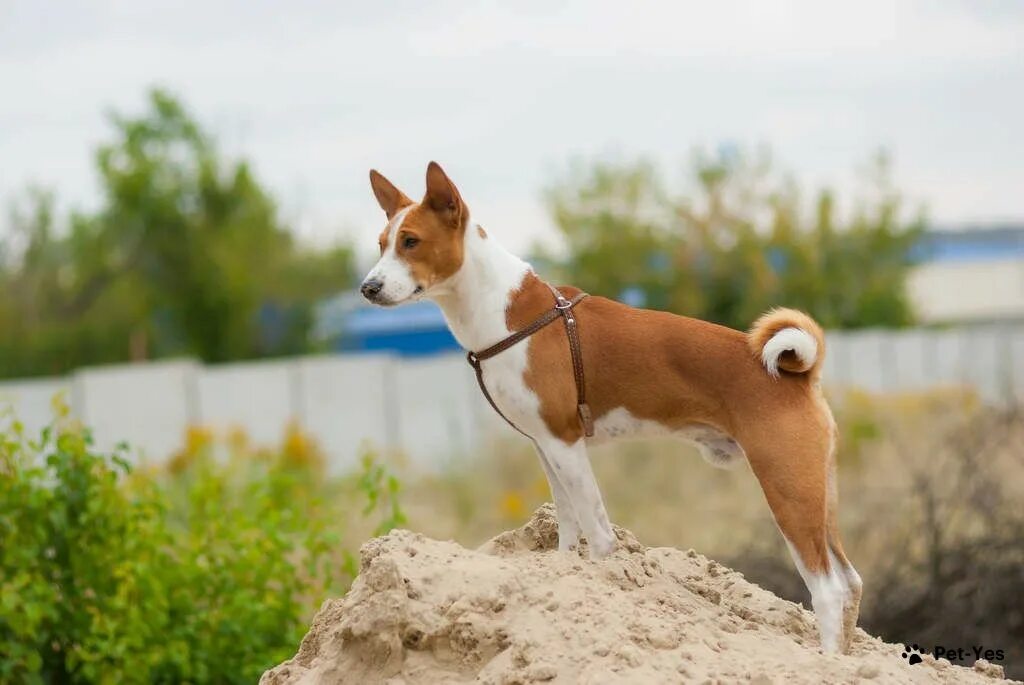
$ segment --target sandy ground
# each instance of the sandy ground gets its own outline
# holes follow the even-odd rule
[[[608,559],[593,563],[582,554],[557,553],[557,528],[550,505],[544,506],[521,528],[501,534],[476,551],[401,530],[367,542],[361,550],[361,571],[347,596],[324,603],[295,657],[263,674],[261,685],[310,684],[536,683],[860,683],[994,683],[1002,681],[1002,668],[980,660],[973,668],[958,667],[926,655],[922,664],[909,665],[901,656],[902,645],[889,644],[858,630],[850,656],[820,654],[813,614],[746,581],[742,575],[692,551],[643,547],[630,532],[616,528],[620,546]]]

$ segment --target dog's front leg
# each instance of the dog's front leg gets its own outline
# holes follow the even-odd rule
[[[538,443],[538,449],[546,459],[554,477],[564,490],[581,529],[588,542],[590,559],[600,559],[608,555],[615,547],[616,539],[611,527],[597,483],[592,472],[584,440],[580,439],[571,445],[554,438]]]
[[[558,545],[559,551],[569,551],[575,549],[578,543],[581,531],[578,519],[573,508],[572,503],[540,445],[535,443],[537,454],[548,481],[556,509],[559,539]]]

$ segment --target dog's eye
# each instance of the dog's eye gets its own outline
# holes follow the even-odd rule
[[[418,238],[411,236],[406,236],[403,240],[403,247],[406,249],[412,249],[420,242]]]

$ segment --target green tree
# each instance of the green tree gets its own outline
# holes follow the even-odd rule
[[[794,182],[774,171],[770,156],[763,152],[757,155],[695,155],[688,190],[670,193],[652,165],[645,160],[624,164],[596,163],[589,167],[579,165],[546,192],[549,207],[568,247],[566,258],[546,256],[563,278],[591,292],[619,298],[627,291],[640,292],[647,305],[703,318],[742,329],[771,306],[791,306],[809,311],[827,327],[906,326],[914,320],[905,289],[912,247],[922,231],[922,218],[905,219],[901,198],[889,183],[888,160],[880,154],[868,172],[869,191],[845,221],[837,216],[833,191],[819,190],[809,213]]]
[[[616,296],[629,287],[638,289],[652,306],[668,306],[667,297],[673,288],[673,276],[664,257],[675,249],[676,240],[671,230],[672,213],[666,193],[652,165],[641,160],[634,165],[620,166],[598,162],[588,169],[577,165],[574,169],[575,180],[550,189],[547,198],[554,218],[568,245],[570,256],[563,264],[574,285],[591,292]],[[559,261],[549,255],[541,255],[548,261]]]
[[[22,201],[11,210],[8,229],[1,244],[4,255],[0,264],[0,336],[0,376],[58,373],[81,363],[101,363],[117,361],[128,356],[127,333],[145,315],[137,296],[125,283],[113,283],[95,294],[93,305],[75,313],[76,302],[83,296],[79,288],[83,276],[95,268],[92,255],[102,254],[103,248],[92,240],[83,240],[82,217],[72,216],[70,230],[63,236],[57,231],[53,195],[36,189],[30,191]]]
[[[9,295],[0,306],[0,371],[4,376],[55,373],[84,364],[183,354],[218,361],[306,351],[313,302],[350,284],[353,277],[352,251],[343,244],[319,252],[299,244],[280,218],[275,204],[245,161],[224,159],[213,140],[174,97],[160,90],[150,93],[148,111],[137,117],[113,116],[114,137],[96,151],[96,164],[104,201],[95,214],[72,214],[64,231],[56,231],[52,195],[35,192],[11,216],[12,229],[0,254],[0,284]]]

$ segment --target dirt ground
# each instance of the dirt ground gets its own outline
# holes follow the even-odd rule
[[[813,614],[746,581],[742,575],[691,550],[643,547],[628,530],[616,529],[620,546],[608,559],[593,563],[582,554],[557,553],[557,526],[550,505],[544,505],[521,528],[501,534],[476,551],[402,530],[370,541],[361,548],[361,573],[344,599],[325,601],[295,657],[263,674],[261,685],[379,683],[394,685],[474,682],[496,684],[531,683],[858,683],[1002,683],[1002,668],[982,661],[967,669],[924,654],[922,663],[908,664],[901,645],[889,644],[858,630],[850,655],[820,654]]]

